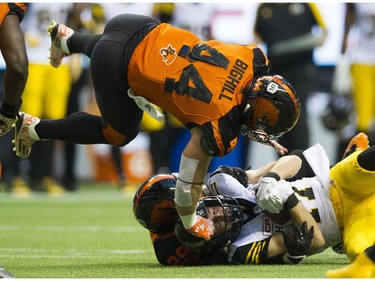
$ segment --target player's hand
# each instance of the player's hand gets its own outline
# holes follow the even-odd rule
[[[313,225],[308,231],[306,220],[301,225],[297,223],[293,222],[293,223],[289,232],[283,231],[282,234],[284,238],[284,242],[286,247],[288,251],[288,258],[294,263],[295,261],[299,262],[301,260],[309,253],[310,247],[313,239],[314,233],[314,229]]]
[[[197,221],[194,225],[194,226],[188,229],[186,229],[189,233],[193,235],[204,239],[207,241],[211,239],[214,233],[214,225],[212,221],[204,218],[200,216],[197,216]]]
[[[276,178],[268,177],[263,177],[260,181],[253,189],[258,191],[256,195],[257,199],[257,203],[262,210],[267,211],[271,213],[279,213],[283,208],[283,203],[278,187],[276,186],[277,182]]]
[[[285,155],[288,151],[288,149],[278,143],[277,141],[273,140],[269,140],[269,142],[270,146],[271,146],[281,155]]]

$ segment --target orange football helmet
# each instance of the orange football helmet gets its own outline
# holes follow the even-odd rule
[[[159,233],[173,231],[174,225],[178,217],[174,202],[174,195],[176,183],[176,179],[174,176],[166,174],[157,174],[147,179],[137,190],[133,200],[133,211],[136,219],[142,226],[154,233]]]
[[[280,137],[285,133],[289,131],[294,127],[298,120],[300,112],[300,106],[299,99],[296,95],[296,92],[292,85],[284,78],[278,75],[272,76],[262,76],[255,79],[248,88],[245,93],[243,116],[242,120],[241,133],[246,136],[255,141],[268,144],[270,140],[274,140]]]

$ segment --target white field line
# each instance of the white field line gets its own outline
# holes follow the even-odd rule
[[[19,248],[0,248],[0,258],[31,258],[35,259],[42,258],[40,259],[47,258],[61,259],[74,258],[80,258],[84,259],[91,258],[97,258],[98,256],[107,257],[111,255],[113,256],[135,254],[139,254],[152,253],[151,249],[147,251],[143,250],[132,250],[110,249],[85,250],[71,249],[60,250],[54,249],[47,249]]]
[[[75,193],[71,193],[63,194],[60,196],[54,197],[47,194],[32,193],[26,198],[19,198],[11,194],[5,193],[1,193],[0,198],[0,202],[6,204],[6,203],[25,202],[52,202],[56,203],[61,202],[90,202],[123,201],[128,201],[132,200],[134,195],[130,194],[126,194],[115,191],[109,190],[111,191],[82,191]]]
[[[94,233],[99,232],[104,232],[125,233],[140,233],[146,231],[140,227],[136,227],[128,226],[130,227],[114,226],[107,226],[109,227],[103,226],[31,226],[9,225],[0,225],[0,232],[6,232],[21,231],[27,229],[28,231],[41,232],[81,232],[90,232]]]

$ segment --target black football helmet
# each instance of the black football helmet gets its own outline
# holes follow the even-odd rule
[[[147,179],[138,189],[133,200],[133,211],[136,219],[145,228],[154,233],[159,233],[173,231],[175,223],[178,217],[174,202],[174,195],[176,184],[176,179],[174,176],[166,174],[158,174]]]
[[[197,210],[197,215],[207,218],[209,210],[206,208],[218,206],[222,208],[223,220],[225,224],[224,231],[221,233],[216,234],[208,241],[193,235],[186,231],[181,221],[177,220],[175,227],[175,234],[179,241],[187,248],[193,251],[212,251],[223,247],[234,241],[240,233],[244,219],[241,206],[235,198],[228,196],[219,195],[215,196],[209,196],[199,199]]]
[[[350,96],[344,95],[332,94],[328,103],[326,107],[321,116],[322,124],[329,130],[334,131],[338,131],[342,129],[350,123],[350,119],[354,111],[354,105],[352,100]]]
[[[278,75],[272,76],[262,76],[254,80],[245,92],[243,116],[241,123],[241,133],[253,140],[262,143],[267,143],[280,137],[285,133],[289,131],[294,127],[298,120],[300,112],[300,104],[294,88],[286,79]]]

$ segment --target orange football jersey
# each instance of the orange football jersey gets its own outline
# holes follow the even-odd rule
[[[5,17],[11,10],[15,8],[16,9],[21,9],[23,10],[23,14],[26,10],[26,4],[22,3],[0,3],[0,26],[1,26]]]
[[[207,41],[202,41],[189,31],[173,27],[168,24],[161,24],[152,30],[134,50],[128,69],[128,78],[129,84],[137,96],[142,96],[152,103],[157,105],[174,116],[189,129],[198,125],[205,136],[209,149],[209,154],[215,156],[222,156],[230,152],[237,143],[240,130],[240,119],[242,114],[244,91],[253,77],[266,74],[268,69],[268,61],[263,52],[255,45],[226,44],[215,40]]]

